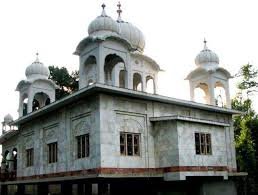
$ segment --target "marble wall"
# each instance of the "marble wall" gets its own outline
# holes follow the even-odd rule
[[[186,121],[170,120],[166,121],[150,122],[149,117],[173,116],[177,115],[226,123],[231,124],[232,122],[230,115],[190,108],[169,104],[103,94],[99,94],[77,102],[71,105],[39,118],[20,126],[20,133],[8,141],[3,146],[3,151],[10,150],[15,147],[18,149],[18,176],[26,176],[60,172],[80,170],[96,168],[153,168],[185,166],[225,166],[232,170],[236,168],[233,137],[233,129],[230,127],[225,127]],[[124,156],[120,154],[120,132],[140,133],[140,156]],[[199,132],[210,133],[212,138],[212,155],[196,155],[194,133]],[[90,156],[82,159],[77,159],[77,147],[76,136],[82,135],[87,133],[90,135]],[[48,151],[47,144],[58,141],[58,162],[49,164],[48,161]],[[34,148],[34,167],[26,167],[26,149]],[[214,175],[215,172],[209,174]]]

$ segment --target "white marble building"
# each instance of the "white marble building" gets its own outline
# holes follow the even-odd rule
[[[172,194],[176,192],[184,194],[198,193],[203,194],[236,194],[234,183],[229,179],[236,174],[236,164],[232,115],[239,113],[230,109],[230,100],[228,80],[231,76],[229,72],[219,66],[219,58],[215,53],[208,49],[205,41],[204,48],[197,56],[195,62],[197,66],[186,78],[190,84],[191,101],[187,101],[158,95],[157,90],[158,73],[160,69],[159,65],[149,56],[144,55],[145,40],[143,34],[138,28],[122,19],[120,5],[118,11],[118,19],[114,20],[106,14],[104,4],[101,15],[91,22],[88,28],[88,36],[79,43],[74,54],[78,55],[80,60],[79,71],[79,90],[65,98],[55,101],[55,91],[57,87],[53,81],[49,80],[49,69],[37,59],[26,70],[26,79],[19,83],[16,90],[20,93],[19,108],[19,118],[14,121],[10,115],[5,116],[3,124],[3,133],[0,139],[3,149],[3,159],[1,165],[1,178],[2,194],[12,194],[15,190],[20,194],[45,194],[49,193],[64,194]],[[195,87],[204,90],[206,103],[202,104],[195,102]],[[224,100],[221,95],[217,96],[214,89],[218,86],[224,88]],[[137,189],[131,186],[142,186]]]

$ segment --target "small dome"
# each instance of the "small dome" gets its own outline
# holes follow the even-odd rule
[[[119,34],[122,38],[127,40],[132,46],[134,48],[140,51],[143,51],[145,46],[145,39],[143,34],[138,28],[131,24],[130,23],[119,20],[118,19],[119,29]]]
[[[50,71],[49,71],[48,67],[46,67],[43,63],[39,62],[38,56],[35,61],[30,65],[26,68],[25,74],[28,79],[37,78],[41,78],[48,79],[49,75],[50,75]]]
[[[4,116],[4,122],[7,124],[13,121],[13,117],[9,114],[8,114]]]
[[[114,20],[110,17],[106,15],[105,8],[105,4],[102,5],[103,10],[101,15],[96,18],[96,19],[92,21],[88,27],[88,34],[91,35],[97,33],[102,32],[104,33],[108,31],[109,32],[113,32],[118,33],[118,25],[115,20]]]
[[[209,49],[208,48],[206,44],[207,42],[208,41],[204,40],[204,49],[196,56],[195,60],[195,64],[198,66],[200,66],[208,68],[214,68],[218,67],[219,62],[219,58],[218,55]]]

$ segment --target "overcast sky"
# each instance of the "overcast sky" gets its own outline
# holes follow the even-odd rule
[[[240,1],[236,0],[182,0],[178,1],[168,0],[153,1],[147,0],[121,0],[123,20],[130,22],[142,30],[146,39],[145,53],[157,61],[165,72],[160,74],[158,86],[160,94],[183,99],[189,99],[188,81],[183,81],[187,74],[195,68],[194,60],[196,56],[203,47],[203,38],[207,39],[209,48],[218,54],[221,66],[227,69],[234,75],[243,64],[250,63],[257,67],[258,63],[258,10],[258,2],[249,0]],[[66,66],[70,71],[78,69],[79,59],[72,54],[80,40],[87,36],[87,29],[90,22],[101,13],[101,4],[105,1],[107,14],[115,19],[117,18],[116,7],[117,1],[111,0],[22,0],[0,1],[0,66],[1,70],[0,83],[1,92],[0,111],[0,117],[2,121],[5,114],[10,113],[17,119],[18,99],[18,94],[15,89],[19,81],[25,78],[25,70],[35,59],[35,53],[39,52],[40,61],[47,65]],[[234,97],[235,82],[231,82],[231,97]]]

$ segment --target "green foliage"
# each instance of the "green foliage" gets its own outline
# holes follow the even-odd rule
[[[240,82],[237,86],[240,91],[241,96],[239,96],[232,100],[232,108],[243,112],[243,114],[234,117],[234,128],[236,148],[236,155],[238,166],[239,171],[243,171],[248,172],[247,184],[248,188],[248,192],[255,192],[257,191],[255,183],[258,183],[258,179],[257,175],[258,171],[257,165],[258,165],[258,130],[258,116],[252,106],[252,101],[249,97],[249,94],[257,91],[258,83],[257,84],[258,71],[254,69],[253,65],[247,64],[242,66],[237,76],[241,78]]]
[[[58,68],[60,67],[50,66],[49,65],[50,74],[49,79],[53,80],[59,87],[60,88],[56,89],[56,100],[60,99],[72,93],[77,90],[78,90],[78,86],[79,72],[77,71],[73,71],[70,75],[68,71],[65,67]]]
[[[240,127],[241,131],[240,131],[238,136],[236,136],[236,144],[237,160],[240,171],[248,171],[246,172],[251,173],[255,170],[256,166],[255,157],[255,152],[254,143],[251,134],[251,129],[248,127],[247,122],[253,119],[247,117],[240,121]]]
[[[257,76],[258,78],[258,70],[257,70],[252,66],[254,65],[247,64],[242,66],[237,76],[242,78],[241,82],[238,84],[238,88],[241,90],[247,90],[247,94],[251,93],[258,90],[255,89],[258,87]]]

